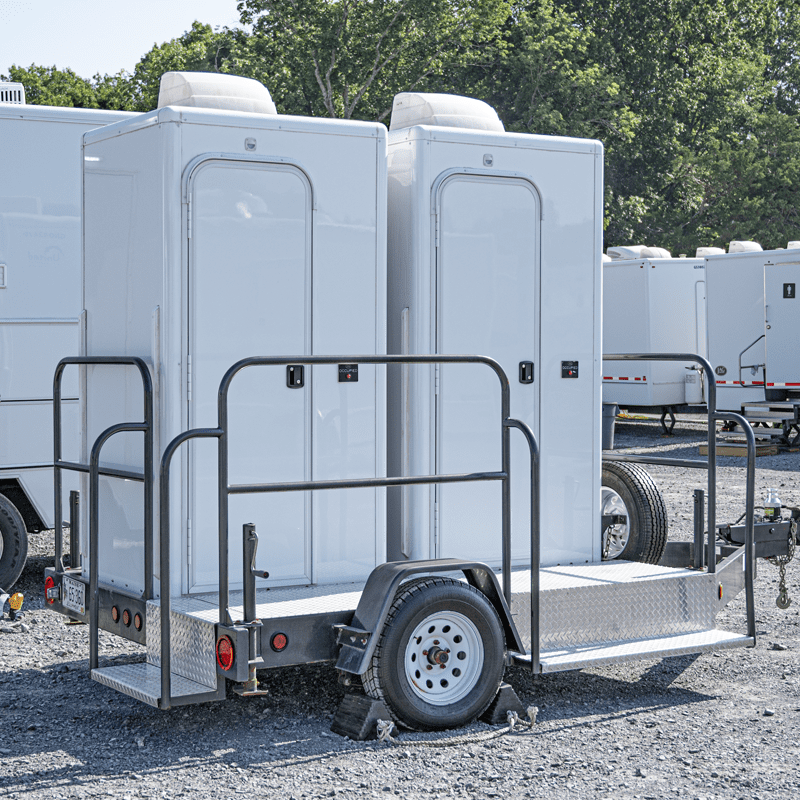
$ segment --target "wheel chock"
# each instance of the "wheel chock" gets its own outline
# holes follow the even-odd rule
[[[331,731],[335,733],[357,741],[363,741],[377,738],[377,719],[390,720],[391,716],[383,702],[359,693],[347,693],[338,708],[331,725]],[[393,728],[392,735],[397,735],[397,729]]]
[[[492,725],[508,724],[508,719],[507,715],[509,711],[516,712],[520,719],[524,719],[528,716],[526,710],[510,684],[502,682],[496,696],[492,702],[479,718],[483,722]]]

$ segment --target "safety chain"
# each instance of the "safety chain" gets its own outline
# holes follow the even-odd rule
[[[789,549],[788,555],[770,557],[766,559],[768,561],[779,569],[779,592],[776,602],[777,607],[783,610],[788,609],[792,602],[789,596],[786,584],[786,566],[794,558],[796,546],[796,540],[797,522],[793,517],[790,521]]]
[[[431,739],[402,741],[391,735],[395,727],[393,721],[377,719],[377,734],[379,742],[384,742],[404,746],[441,747],[484,742],[515,732],[518,726],[522,729],[532,729],[535,724],[539,709],[535,706],[529,706],[526,711],[529,720],[523,722],[519,717],[516,711],[507,711],[507,717],[508,725],[503,729],[474,734],[468,734],[445,739]]]
[[[603,561],[608,560],[610,549],[611,539],[610,530],[612,526],[608,526],[603,533],[603,545],[601,558]]]

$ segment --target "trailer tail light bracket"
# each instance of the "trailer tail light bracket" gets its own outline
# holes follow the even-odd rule
[[[215,646],[215,657],[217,668],[217,674],[236,682],[246,682],[249,678],[249,631],[247,627],[239,625],[225,625],[219,624],[216,629]]]

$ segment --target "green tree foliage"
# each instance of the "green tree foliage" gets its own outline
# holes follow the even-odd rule
[[[19,82],[25,86],[26,100],[29,104],[85,108],[98,108],[94,87],[90,82],[78,76],[70,69],[59,70],[55,67],[44,67],[32,65],[28,68],[13,65],[9,68],[8,75],[0,75],[0,80]]]
[[[474,0],[461,2],[450,0],[243,0],[239,5],[242,22],[252,25],[253,35],[249,41],[248,74],[263,80],[269,86],[277,105],[283,112],[334,117],[387,120],[394,95],[399,91],[448,89],[447,74],[479,57],[482,50],[493,42],[510,9],[507,0]]]

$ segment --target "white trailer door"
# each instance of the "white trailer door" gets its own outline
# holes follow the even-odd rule
[[[444,354],[478,354],[496,358],[508,375],[511,388],[511,415],[529,424],[536,433],[535,414],[539,369],[537,328],[538,322],[539,198],[531,183],[510,177],[457,174],[443,180],[437,192],[437,352]],[[442,365],[439,369],[439,384],[436,408],[436,471],[441,474],[502,469],[500,383],[493,370],[481,365]],[[437,485],[434,518],[437,556],[479,559],[498,565],[501,555],[501,486],[500,482]],[[512,431],[512,558],[528,560],[530,549],[530,456],[522,435]],[[520,383],[520,362],[534,362],[534,380],[530,383]]]
[[[190,337],[191,375],[189,411],[191,427],[216,426],[218,386],[225,371],[239,359],[252,356],[310,354],[312,195],[310,183],[300,170],[286,165],[212,161],[196,170],[190,187],[192,222],[190,249]],[[311,370],[306,366],[302,388],[288,388],[286,366],[248,368],[234,379],[229,396],[229,479],[231,484],[311,480],[310,444]],[[310,583],[310,499],[307,492],[231,496],[229,504],[229,555],[231,587],[242,585],[242,524],[255,523],[260,540],[256,567],[270,572],[269,584]],[[200,441],[191,447],[189,488],[189,591],[211,590],[218,584],[216,444]]]
[[[800,356],[797,345],[798,329],[800,325],[800,301],[797,297],[797,291],[800,287],[800,261],[774,264],[767,263],[764,268],[765,284],[765,311],[766,323],[765,327],[766,377],[768,388],[796,391],[800,388]]]

